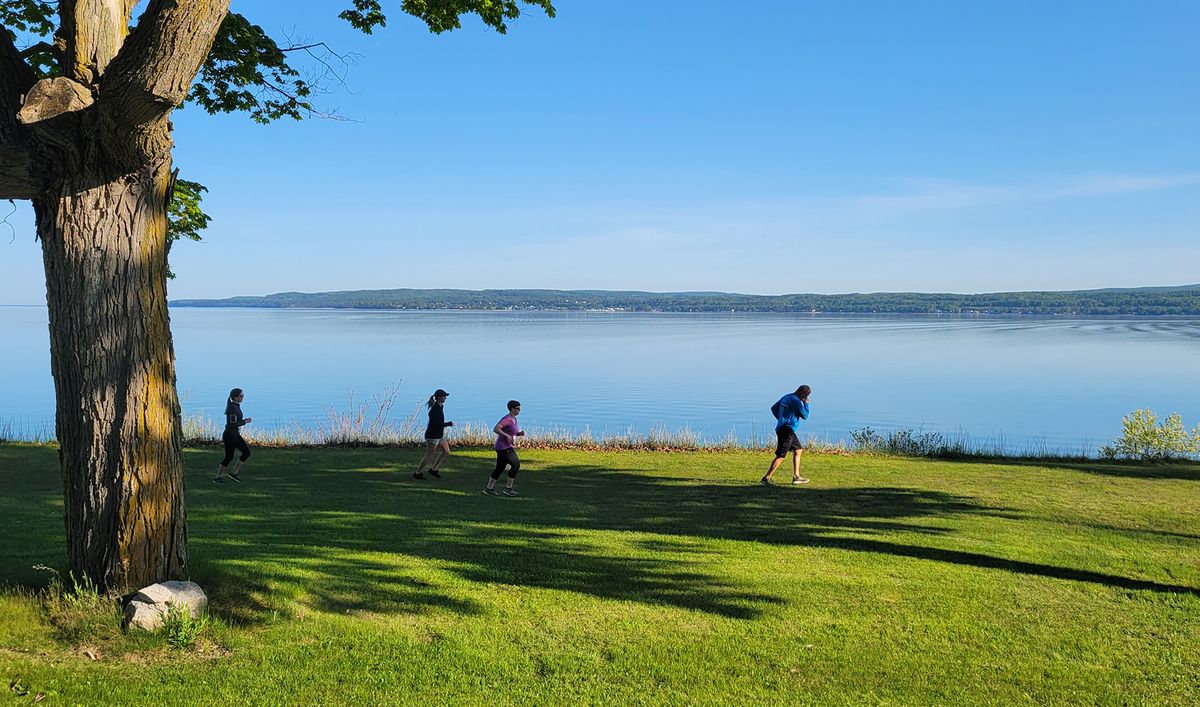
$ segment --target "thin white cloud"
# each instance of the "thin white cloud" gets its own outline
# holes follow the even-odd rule
[[[1060,183],[1057,189],[1044,189],[1047,198],[1059,198],[1116,195],[1159,191],[1194,185],[1200,182],[1200,174],[1185,174],[1157,176],[1104,174],[1086,176]]]
[[[907,180],[901,193],[859,195],[834,200],[846,213],[879,218],[934,212],[955,211],[1006,204],[1033,203],[1064,199],[1122,195],[1160,191],[1200,184],[1200,174],[1187,173],[1170,175],[1095,174],[1011,184],[989,185],[946,180],[924,179]]]

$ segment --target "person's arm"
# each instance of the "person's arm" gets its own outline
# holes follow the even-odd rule
[[[771,412],[777,421],[780,417],[780,401],[778,401],[770,407]]]
[[[809,403],[805,400],[801,400],[798,407],[798,413],[800,418],[806,420],[808,419],[810,410]]]
[[[497,423],[493,429],[493,432],[499,436],[506,438],[512,444],[515,440],[513,436],[503,429],[504,419]]]

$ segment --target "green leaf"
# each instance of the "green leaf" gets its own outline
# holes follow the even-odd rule
[[[251,23],[242,15],[230,12],[226,17],[188,98],[211,114],[244,111],[255,121],[264,124],[286,117],[298,120],[313,111],[313,105],[304,99],[312,92],[309,85],[299,77],[299,72],[288,64],[286,52],[259,26]]]
[[[45,37],[53,33],[57,26],[58,3],[39,0],[6,0],[0,3],[0,24],[7,28],[39,37]]]
[[[168,253],[171,244],[182,238],[197,241],[203,240],[200,231],[206,229],[212,218],[201,210],[202,194],[208,191],[203,184],[178,178],[175,183],[174,192],[168,210],[168,227],[167,231]],[[168,277],[173,279],[175,276],[168,266]]]

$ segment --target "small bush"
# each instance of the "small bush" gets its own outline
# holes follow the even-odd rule
[[[1158,422],[1157,415],[1149,409],[1138,409],[1122,418],[1122,435],[1110,445],[1103,446],[1100,451],[1103,457],[1111,459],[1121,458],[1143,460],[1165,460],[1190,457],[1200,453],[1200,424],[1190,431],[1184,428],[1181,416],[1177,413],[1170,414],[1162,423]]]
[[[186,650],[193,647],[208,625],[208,616],[202,613],[194,618],[187,607],[177,605],[173,603],[168,605],[168,611],[164,618],[163,631],[168,645],[179,650]]]

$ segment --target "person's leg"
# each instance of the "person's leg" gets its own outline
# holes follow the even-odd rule
[[[434,458],[437,452],[437,447],[426,444],[425,451],[421,460],[420,461],[415,475],[419,476],[423,474],[424,470],[431,467]]]
[[[450,454],[450,448],[447,438],[443,438],[434,449],[434,456],[430,466],[431,471],[440,471],[441,466]]]
[[[507,460],[504,454],[504,450],[496,450],[496,469],[492,472],[485,488],[489,491],[493,490],[504,469],[507,464]]]
[[[517,475],[520,469],[520,461],[515,449],[508,449],[506,456],[509,467],[508,476],[506,484],[506,488],[512,490]]]
[[[766,474],[762,478],[762,482],[766,483],[770,483],[773,475],[782,462],[785,457],[776,456],[772,461]]]
[[[234,456],[236,446],[229,435],[223,435],[224,457],[217,470],[217,474],[214,480],[221,480]]]
[[[237,435],[234,444],[235,448],[241,453],[233,472],[228,475],[236,481],[240,481],[240,472],[243,465],[251,457],[251,452],[245,440],[239,435]]]
[[[801,457],[803,452],[803,448],[798,446],[793,452],[793,483],[805,483],[809,480],[800,476]]]
[[[782,462],[791,446],[791,432],[789,428],[784,427],[776,428],[777,444],[775,451],[775,457],[772,461],[767,472],[762,478],[760,482],[764,484],[770,484],[773,475]]]

